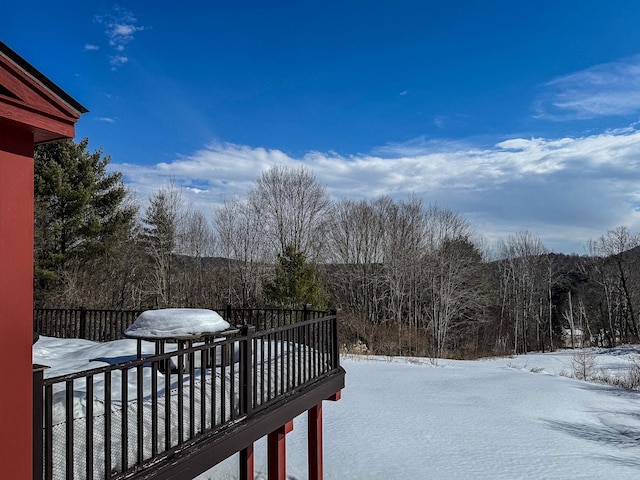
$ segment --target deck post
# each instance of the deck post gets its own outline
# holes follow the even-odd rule
[[[339,343],[339,329],[338,314],[338,310],[335,309],[330,312],[333,317],[332,324],[331,347],[331,367],[336,369],[340,366]]]
[[[0,355],[0,384],[10,386],[11,392],[4,391],[0,397],[0,452],[0,468],[3,478],[30,478],[32,468],[32,398],[33,378],[31,357],[33,334],[33,217],[33,133],[2,124],[0,128],[0,337],[5,341]],[[0,80],[2,80],[2,57],[0,53]]]
[[[244,449],[239,452],[239,456],[240,468],[239,476],[240,480],[254,480],[254,446],[252,442],[251,444]]]
[[[0,338],[5,340],[0,356],[0,385],[12,385],[10,394],[4,391],[0,397],[0,468],[3,478],[27,479],[33,477],[33,375],[32,362],[33,328],[34,180],[34,145],[74,137],[76,120],[87,110],[6,45],[0,41],[0,152]]]
[[[44,370],[50,367],[39,365],[33,365],[33,404],[32,402],[33,414],[32,416],[33,420],[32,426],[33,432],[32,475],[33,479],[39,479],[43,478],[43,444],[43,428],[44,424],[43,419],[43,388]]]
[[[309,480],[323,480],[323,426],[322,403],[320,403],[308,410],[308,476]],[[341,398],[341,390],[326,399],[329,401],[339,401]]]
[[[322,402],[308,410],[308,476],[309,480],[323,480],[323,449],[322,426]]]
[[[268,480],[286,480],[286,434],[293,430],[293,421],[290,421],[281,427],[270,433],[267,438],[268,473]]]

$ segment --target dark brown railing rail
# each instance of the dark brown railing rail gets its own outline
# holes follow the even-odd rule
[[[33,324],[34,332],[42,335],[60,338],[79,338],[101,342],[115,340],[121,338],[122,332],[128,328],[142,311],[138,310],[123,310],[89,309],[82,307],[70,309],[42,308],[34,310],[34,320]],[[227,320],[231,325],[252,325],[258,330],[264,330],[324,316],[327,312],[314,310],[307,308],[301,310],[236,308],[229,305],[225,307],[213,309]]]
[[[178,343],[175,350],[66,375],[44,378],[42,370],[34,370],[34,432],[41,432],[34,436],[34,479],[117,479],[130,477],[186,449],[195,448],[204,439],[210,440],[212,435],[224,435],[225,429],[251,419],[256,414],[286,402],[289,397],[310,388],[316,383],[340,370],[336,315],[317,316],[308,310],[297,314],[244,309],[235,310],[233,320],[252,318],[264,329],[245,324],[236,330],[193,346]],[[85,316],[85,335],[105,336],[101,316]],[[78,332],[76,317],[67,313],[55,325],[59,332]],[[120,321],[126,323],[130,317],[122,316]]]

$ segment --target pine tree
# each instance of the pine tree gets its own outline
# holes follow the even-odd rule
[[[281,307],[286,308],[302,308],[307,304],[311,304],[315,310],[323,310],[327,308],[328,297],[322,287],[316,265],[307,262],[305,253],[296,249],[292,244],[285,247],[285,252],[278,257],[278,263],[275,268],[275,277],[272,281],[264,283],[263,290],[266,298]]]
[[[137,208],[125,203],[127,192],[124,186],[121,172],[110,173],[106,171],[111,157],[102,155],[102,148],[92,153],[87,150],[88,142],[86,138],[77,143],[69,140],[37,146],[34,153],[35,235],[35,266],[36,298],[46,293],[62,288],[62,279],[72,266],[76,267],[96,258],[108,254],[126,240]]]
[[[175,185],[171,184],[159,190],[152,195],[144,216],[141,241],[144,249],[152,265],[147,292],[158,306],[168,306],[172,304],[171,284],[172,282],[173,258],[178,242],[183,210],[183,204],[180,190]]]

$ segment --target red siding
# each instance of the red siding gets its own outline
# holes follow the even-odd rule
[[[32,354],[33,263],[33,134],[27,130],[13,129],[4,125],[0,128],[0,337],[4,346],[0,350],[0,433],[0,468],[3,478],[31,479],[32,455]]]

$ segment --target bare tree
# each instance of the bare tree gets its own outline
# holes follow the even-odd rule
[[[531,327],[538,318],[540,301],[548,296],[544,286],[545,270],[544,256],[548,251],[538,236],[531,232],[525,230],[509,236],[506,242],[499,242],[498,247],[502,269],[501,287],[503,290],[502,297],[504,301],[503,312],[509,319],[513,329],[514,339],[513,349],[515,353],[525,353],[529,350]]]
[[[572,300],[571,289],[568,292],[568,309],[562,313],[563,318],[568,322],[570,331],[571,348],[573,349],[576,348],[576,330],[574,316],[573,304]],[[579,345],[582,347],[582,344]]]
[[[396,202],[386,196],[370,201],[344,201],[339,203],[333,211],[329,237],[334,265],[331,276],[335,298],[358,333],[365,338],[370,349],[391,354],[426,354],[425,336],[431,336],[434,356],[443,355],[450,329],[474,322],[470,320],[480,313],[486,282],[481,279],[482,257],[470,239],[472,233],[467,221],[454,212],[433,206],[426,209],[417,198]],[[390,335],[395,336],[395,342],[390,342]]]
[[[609,314],[613,317],[614,309],[617,314],[619,332],[627,341],[639,338],[639,329],[636,304],[633,293],[638,290],[638,283],[633,274],[634,260],[630,251],[640,246],[640,234],[631,232],[625,226],[621,226],[588,243],[590,254],[596,258],[595,265],[600,271],[600,278],[608,304]]]
[[[318,184],[314,174],[306,168],[292,169],[280,166],[276,166],[265,172],[258,178],[256,186],[249,194],[249,202],[263,222],[263,233],[265,240],[269,241],[273,249],[273,255],[284,254],[290,245],[298,251],[304,252],[310,260],[315,260],[321,255],[323,244],[323,231],[330,205],[330,200],[322,186]]]
[[[328,260],[332,266],[330,276],[335,306],[342,308],[341,317],[355,337],[363,338],[371,350],[376,348],[378,330],[385,317],[383,313],[386,293],[382,264],[384,259],[384,238],[385,230],[384,213],[392,201],[387,197],[382,197],[372,201],[360,201],[344,200],[335,205],[331,212],[331,220],[327,231],[328,249]]]
[[[472,231],[467,221],[455,212],[433,205],[426,211],[426,249],[423,270],[426,280],[425,319],[432,335],[432,358],[440,358],[444,356],[448,336],[452,327],[471,321],[476,321],[485,301],[486,282],[483,278],[482,256],[472,240]]]
[[[397,329],[398,354],[409,354],[417,349],[417,345],[404,345],[405,339],[412,340],[417,340],[416,330],[420,323],[420,294],[423,277],[421,273],[422,266],[420,260],[424,252],[424,242],[425,220],[423,203],[414,196],[406,202],[402,201],[388,204],[385,212],[384,257],[384,269],[388,292],[388,302],[386,308],[386,316],[394,322]]]
[[[265,273],[266,246],[264,242],[264,225],[262,219],[248,202],[240,199],[227,202],[214,211],[214,223],[218,243],[226,262],[226,277],[227,303],[238,303],[242,305],[259,304],[261,296],[261,286]]]
[[[190,307],[201,306],[206,306],[209,302],[211,295],[206,283],[205,266],[205,260],[213,255],[215,247],[215,238],[211,227],[207,219],[201,211],[188,207],[182,215],[182,220],[178,226],[176,247],[175,251],[178,256],[181,266],[178,285],[173,290],[179,304]]]

